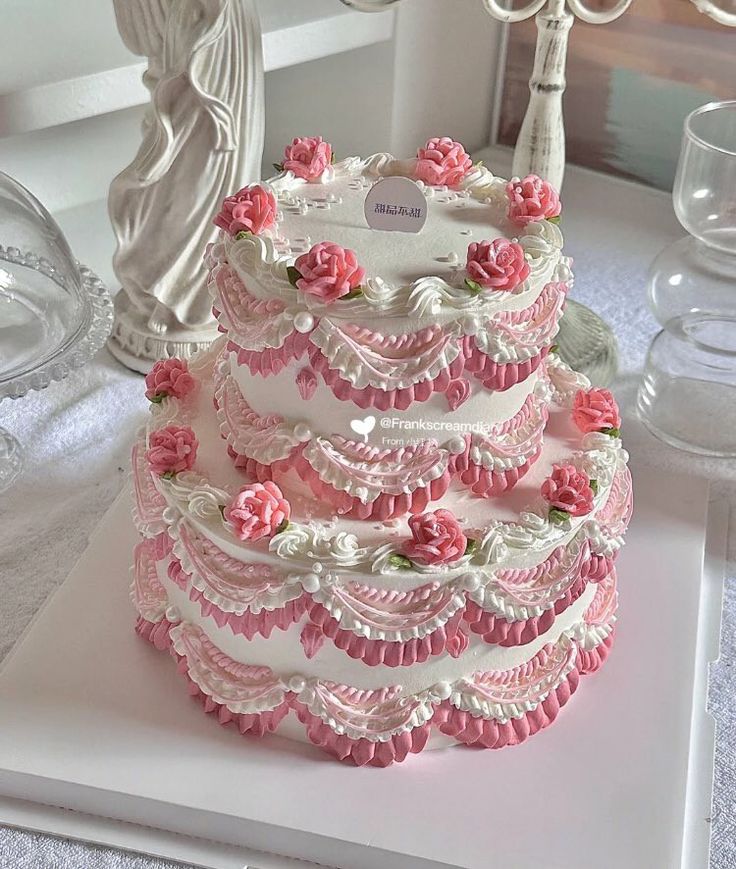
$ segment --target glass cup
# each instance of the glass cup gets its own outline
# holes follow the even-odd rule
[[[736,456],[736,101],[710,103],[693,111],[685,120],[683,141],[673,192],[675,215],[689,235],[664,249],[653,262],[649,277],[649,299],[654,313],[663,328],[650,347],[637,400],[638,413],[649,429],[666,442],[689,451],[715,456]]]

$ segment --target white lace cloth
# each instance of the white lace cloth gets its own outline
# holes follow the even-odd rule
[[[140,377],[126,371],[103,350],[92,364],[66,381],[13,403],[0,403],[0,423],[15,433],[26,447],[26,470],[14,489],[0,501],[0,658],[6,654],[45,599],[59,586],[85,547],[89,535],[122,486],[127,473],[130,444],[147,411]],[[647,268],[659,249],[681,235],[667,196],[580,170],[571,170],[566,178],[564,224],[567,251],[575,258],[575,297],[595,309],[612,325],[621,345],[621,373],[614,388],[629,417],[638,377],[648,344],[657,327],[647,307],[645,288]],[[712,676],[711,707],[718,721],[717,751],[711,867],[719,869],[736,866],[736,705],[736,595],[733,588],[736,558],[732,543],[723,626],[721,659]],[[15,869],[168,869],[172,863],[0,827],[0,866]],[[718,485],[736,505],[736,462],[703,461],[671,450],[648,436],[631,421],[623,427],[627,447],[665,472],[673,469],[720,479]],[[109,277],[108,265],[89,259],[103,277]]]

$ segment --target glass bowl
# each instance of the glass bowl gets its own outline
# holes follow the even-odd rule
[[[61,230],[48,212],[32,194],[11,177],[0,172],[0,400],[20,398],[30,390],[40,390],[85,364],[103,345],[112,327],[113,310],[109,294],[97,276],[76,261]],[[21,468],[20,447],[12,436],[0,428],[0,491],[8,487]]]

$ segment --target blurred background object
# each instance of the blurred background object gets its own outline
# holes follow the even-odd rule
[[[72,371],[89,362],[105,342],[112,324],[112,304],[106,289],[91,271],[77,262],[61,230],[46,209],[30,192],[8,175],[0,173],[0,400],[22,398],[28,391],[45,389],[52,381],[63,379]],[[0,493],[8,488],[22,469],[21,447],[11,433],[0,427]]]
[[[621,17],[601,28],[578,21],[568,49],[565,118],[568,160],[572,163],[626,177],[662,189],[671,189],[679,153],[680,133],[686,114],[709,100],[733,98],[736,79],[735,34],[696,8],[691,0],[636,0]],[[536,30],[532,21],[509,27],[503,92],[498,111],[498,142],[513,146],[521,127],[527,96],[530,57],[536,41]],[[590,7],[611,8],[611,2],[592,1]]]
[[[674,446],[707,455],[736,457],[736,101],[705,104],[687,116],[673,194],[675,214],[688,235],[665,248],[654,261],[649,278],[649,296],[652,310],[663,329],[655,338],[649,350],[637,404],[642,420],[654,434]]]

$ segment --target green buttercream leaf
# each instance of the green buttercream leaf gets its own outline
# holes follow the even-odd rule
[[[466,286],[472,293],[476,294],[481,293],[483,289],[480,284],[472,280],[473,279],[466,278],[464,282]]]
[[[598,482],[596,479],[591,479],[589,482],[590,487],[593,492],[593,493],[597,495],[599,491],[599,487]]]
[[[174,471],[167,471],[161,475],[161,479],[169,480],[173,479],[176,475]]]
[[[465,553],[463,554],[471,556],[477,551],[478,545],[477,541],[472,538],[467,538]]]
[[[334,152],[335,151],[331,152],[331,157],[330,161],[332,165],[333,164],[336,162],[336,156]]]
[[[237,233],[235,237],[236,240],[240,240],[244,238],[251,237],[252,233],[242,230]]]
[[[348,293],[340,297],[340,300],[344,301],[352,299],[357,298],[363,295],[363,291],[361,287],[359,287],[354,289]]]
[[[410,559],[405,556],[398,553],[394,553],[389,558],[389,564],[393,567],[399,569],[411,569],[413,565]]]
[[[614,438],[620,437],[620,428],[607,428],[602,430],[602,433],[606,434]]]
[[[278,528],[275,532],[274,536],[283,532],[287,530],[290,524],[289,520],[285,519]]]
[[[559,352],[559,345],[557,344],[552,344],[549,349],[549,353],[555,353],[555,354]]]
[[[148,400],[153,404],[160,404],[167,395],[168,394],[164,392],[159,392],[161,393],[157,393],[151,398]]]
[[[559,225],[561,221],[561,217],[562,216],[559,215],[555,216],[546,218],[548,222],[557,225]]]
[[[549,521],[554,524],[563,524],[567,522],[570,517],[567,512],[554,507],[549,509]]]
[[[287,266],[287,274],[289,282],[292,286],[296,287],[297,281],[301,279],[301,273],[293,266]]]

